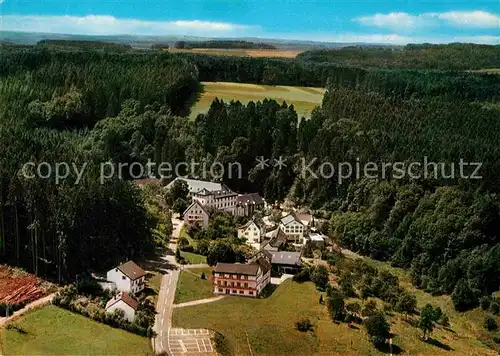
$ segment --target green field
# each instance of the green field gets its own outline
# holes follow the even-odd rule
[[[201,255],[189,252],[181,251],[181,257],[182,257],[190,264],[206,264],[206,256]]]
[[[261,101],[266,98],[274,99],[280,103],[285,101],[289,104],[293,104],[299,116],[309,117],[313,109],[321,104],[325,90],[321,88],[261,85],[238,83],[208,82],[203,83],[204,90],[199,101],[192,107],[191,117],[196,117],[199,113],[203,113],[207,112],[211,104],[216,97],[225,101],[238,100],[244,104],[250,101]]]
[[[206,267],[208,268],[190,269],[186,269],[181,272],[177,285],[177,288],[174,302],[177,304],[195,300],[203,299],[212,297],[212,268]],[[201,274],[204,272],[207,278],[206,280],[201,280]]]
[[[15,355],[153,355],[149,339],[101,324],[84,317],[54,306],[48,306],[29,313],[11,323],[16,329],[2,329],[0,336],[2,353],[6,356]]]
[[[249,299],[242,297],[228,297],[216,302],[178,309],[174,309],[173,322],[175,326],[195,328],[208,328],[221,332],[229,341],[235,355],[318,355],[351,354],[359,355],[380,354],[369,341],[364,326],[360,325],[359,329],[351,328],[345,323],[337,324],[331,321],[325,306],[319,304],[319,293],[312,283],[299,284],[288,280],[278,287],[271,297],[264,299]],[[394,340],[395,349],[400,350],[402,354],[421,355],[497,355],[494,351],[488,348],[475,338],[477,330],[471,324],[472,329],[463,329],[465,321],[461,321],[459,316],[450,314],[451,324],[450,328],[436,327],[431,336],[443,345],[435,346],[421,341],[421,331],[408,323],[401,315],[396,313],[390,318],[391,330],[395,335]],[[314,326],[314,334],[298,332],[295,328],[295,323],[305,317],[310,318]],[[419,295],[419,306],[428,302],[436,302],[429,294]]]

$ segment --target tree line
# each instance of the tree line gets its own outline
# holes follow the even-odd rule
[[[459,70],[468,70],[500,67],[500,45],[489,45],[458,43],[450,44],[410,44],[400,48],[374,47],[355,47],[351,46],[335,49],[312,50],[301,53],[297,56],[298,60],[322,63],[326,62],[342,66],[347,66],[367,68],[395,68],[418,69]]]

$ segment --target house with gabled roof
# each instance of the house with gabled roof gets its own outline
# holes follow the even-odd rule
[[[130,293],[135,294],[141,291],[145,288],[145,280],[146,272],[140,267],[132,261],[129,261],[116,267],[108,271],[106,278],[108,281],[113,282],[116,287],[118,291]]]
[[[231,295],[251,297],[255,298],[259,296],[263,289],[270,283],[271,275],[271,260],[272,256],[266,251],[260,251],[250,258],[247,264],[235,263],[217,263],[214,269],[213,288],[213,293],[219,295]]]
[[[236,202],[236,207],[235,214],[238,216],[252,216],[256,211],[264,209],[265,205],[264,199],[257,193],[250,193],[248,194],[242,194],[238,195]]]
[[[260,249],[260,245],[262,241],[263,229],[257,224],[255,220],[252,219],[243,225],[237,228],[238,238],[244,239],[247,244],[254,248],[258,250]]]
[[[191,224],[198,224],[202,227],[206,229],[208,226],[210,215],[208,210],[197,200],[193,200],[193,201],[183,213],[183,218],[186,223]]]
[[[280,221],[279,226],[284,232],[288,237],[288,241],[298,246],[303,246],[305,243],[304,235],[305,233],[305,226],[294,214],[290,213],[283,217]]]
[[[124,318],[129,321],[134,322],[135,314],[140,304],[127,293],[121,292],[115,296],[107,302],[105,308],[106,312],[111,313],[117,310],[122,310],[124,313]]]

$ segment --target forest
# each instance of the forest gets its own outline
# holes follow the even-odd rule
[[[304,52],[298,55],[297,60],[321,63],[325,62],[342,66],[369,68],[385,68],[390,69],[395,68],[418,69],[459,70],[468,70],[500,67],[500,45],[487,45],[460,43],[453,43],[449,44],[409,44],[402,48],[370,47],[347,47],[331,50],[313,50]]]
[[[297,61],[159,53],[105,53],[98,51],[16,48],[0,53],[0,208],[1,253],[7,261],[41,274],[64,279],[87,270],[107,267],[126,257],[145,256],[155,247],[151,234],[152,219],[137,188],[127,180],[110,179],[102,186],[97,179],[100,162],[182,162],[240,162],[243,167],[243,179],[224,177],[225,183],[237,192],[261,192],[269,202],[287,200],[312,209],[329,221],[330,235],[345,248],[412,270],[413,284],[428,291],[469,297],[459,308],[475,307],[480,297],[499,289],[500,228],[499,167],[500,111],[495,101],[499,94],[500,76],[473,73],[386,69],[369,70]],[[293,106],[270,99],[246,104],[214,100],[208,112],[191,121],[185,116],[202,80],[226,80],[255,83],[268,82],[281,85],[325,85],[327,89],[322,106],[314,110],[309,120],[298,117]],[[398,178],[363,179],[354,176],[343,181],[301,175],[301,160],[315,160],[310,169],[315,170],[324,162],[421,162],[424,156],[430,161],[448,163],[481,162],[481,180],[444,177],[436,173],[426,179]],[[88,163],[87,173],[77,186],[74,175],[59,185],[50,179],[27,179],[19,172],[26,161]],[[258,169],[255,160],[259,155],[271,159],[285,156],[287,167]]]

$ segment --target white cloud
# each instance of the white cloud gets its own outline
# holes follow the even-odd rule
[[[402,31],[407,30],[412,30],[424,27],[440,26],[445,25],[459,26],[461,27],[465,26],[479,28],[500,28],[500,15],[483,11],[452,11],[440,13],[425,13],[414,15],[403,12],[394,12],[386,14],[378,13],[353,19],[363,25]]]
[[[134,19],[119,19],[112,16],[104,15],[89,15],[80,17],[74,16],[49,16],[27,15],[3,15],[3,21],[2,30],[7,31],[17,31],[74,34],[99,35],[133,34],[140,35],[176,35],[213,36],[236,34],[240,31],[255,28],[251,26],[229,23],[194,20],[164,21],[150,21]]]
[[[367,34],[347,33],[331,35],[331,34],[304,33],[299,35],[275,34],[271,37],[276,38],[281,38],[291,40],[317,41],[324,42],[349,43],[391,44],[392,45],[405,45],[411,43],[429,43],[440,44],[457,42],[468,43],[493,44],[500,44],[500,36],[434,36],[430,37],[424,36],[406,36],[393,33],[391,34]]]
[[[401,12],[392,12],[387,14],[382,14],[378,13],[370,16],[366,16],[360,17],[356,19],[360,24],[382,28],[386,28],[394,30],[409,30],[426,25],[429,23],[427,18],[423,16],[418,15],[418,16],[411,15],[407,13]]]
[[[500,28],[500,16],[495,14],[483,11],[471,11],[469,12],[457,11],[448,12],[435,14],[436,17],[440,19],[459,26],[465,26],[487,28]]]

